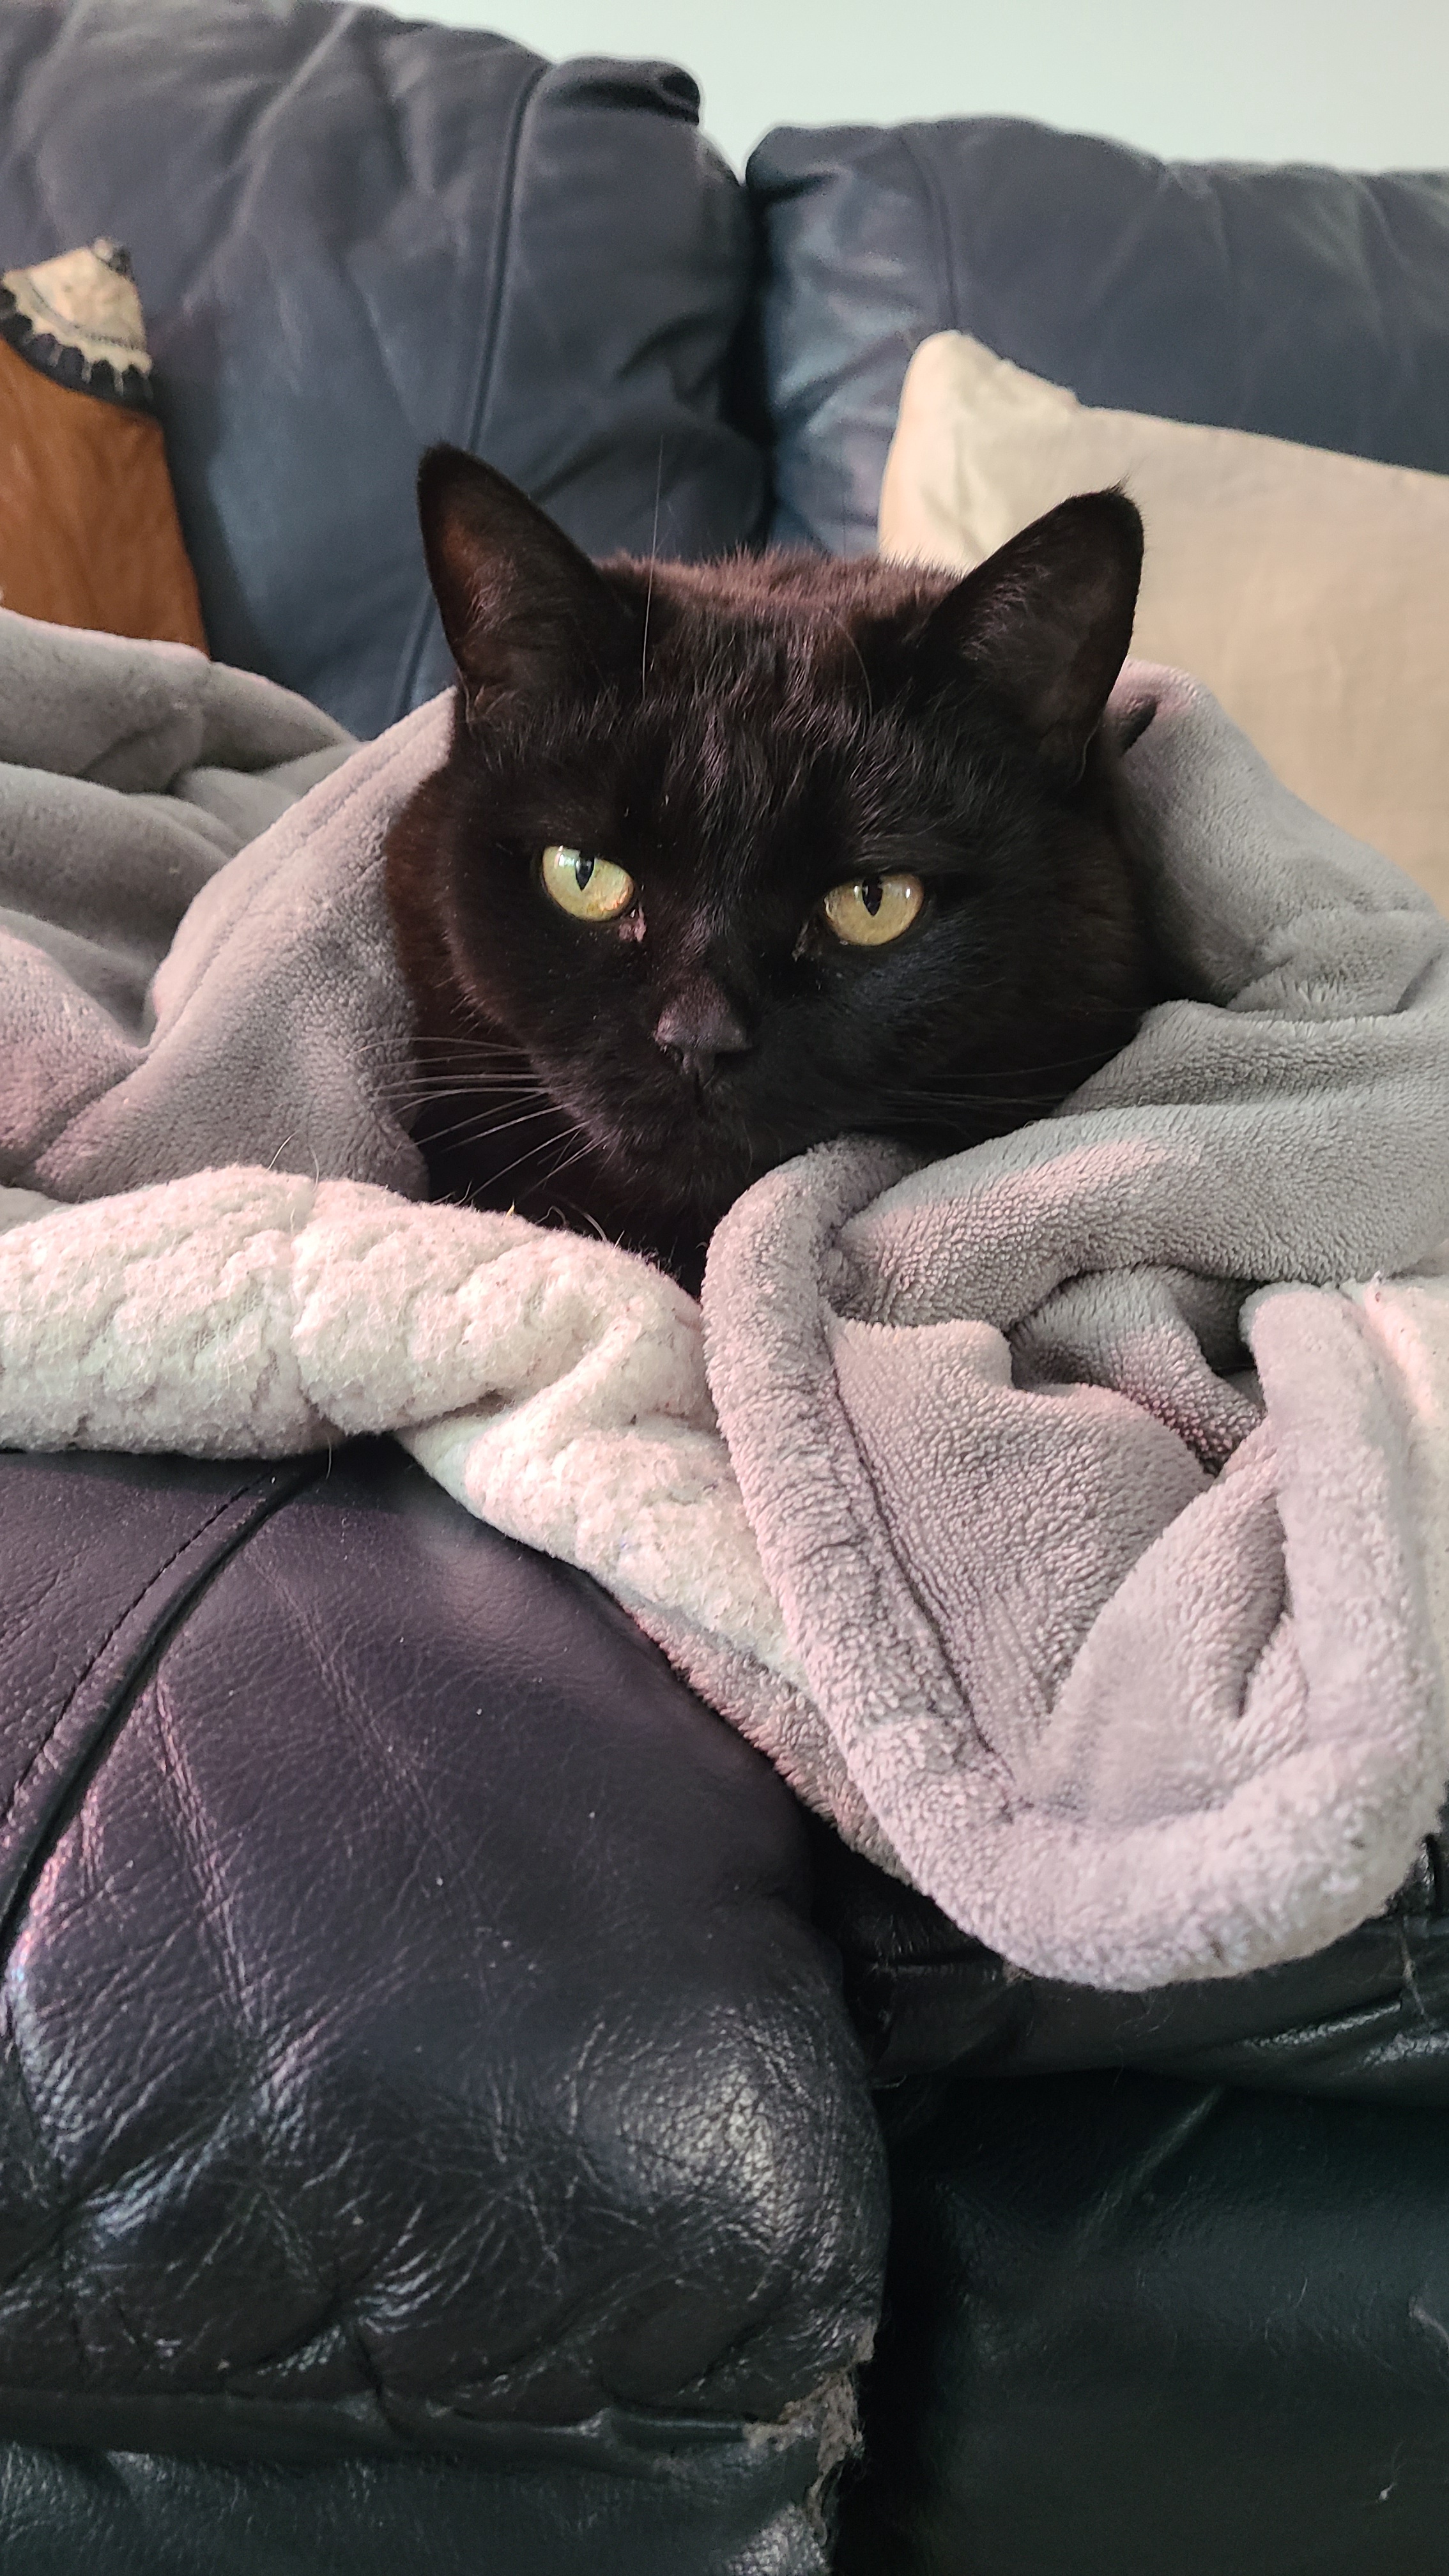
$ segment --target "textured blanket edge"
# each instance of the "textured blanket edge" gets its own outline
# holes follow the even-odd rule
[[[1402,1609],[1402,1687],[1371,1729],[1362,1724],[1359,1604],[1338,1602],[1324,1624],[1326,1734],[1293,1764],[1248,1782],[1231,1808],[1163,1819],[1132,1842],[991,1797],[976,1774],[964,1792],[936,1762],[937,1817],[951,1815],[952,1881],[900,1835],[866,1748],[839,1739],[816,1702],[765,1571],[706,1384],[698,1307],[650,1266],[608,1245],[539,1230],[515,1217],[418,1204],[373,1186],[236,1167],[65,1209],[4,1192],[0,1199],[0,1442],[271,1455],[388,1429],[474,1514],[592,1574],[617,1596],[682,1671],[857,1848],[929,1892],[964,1928],[1035,1972],[1120,1989],[1235,1973],[1313,1951],[1375,1912],[1400,1882],[1435,1815],[1448,1765],[1442,1676],[1449,1645],[1449,1279],[1436,1275],[1341,1290],[1273,1288],[1253,1301],[1248,1324],[1275,1423],[1271,1472],[1292,1570],[1295,1501],[1334,1488],[1347,1561],[1359,1546],[1365,1603],[1392,1598]],[[1394,1506],[1334,1479],[1345,1385],[1365,1407],[1383,1477],[1401,1487]],[[1025,1914],[992,1905],[991,1842],[1009,1833],[1041,1864],[1011,1881],[1032,1891]],[[1298,1362],[1306,1324],[1322,1348],[1323,1383],[1305,1386]],[[1279,1347],[1296,1355],[1281,1388],[1274,1378]],[[1404,1553],[1404,1528],[1423,1532],[1419,1554]]]

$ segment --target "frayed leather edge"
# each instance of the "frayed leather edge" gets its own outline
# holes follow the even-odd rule
[[[837,2492],[842,2470],[863,2451],[859,2406],[859,2371],[869,2356],[874,2336],[868,2333],[851,2364],[827,2378],[815,2391],[788,2406],[774,2423],[748,2425],[745,2438],[755,2448],[795,2441],[807,2429],[815,2435],[817,2472],[801,2502],[812,2535],[827,2551],[833,2542]]]

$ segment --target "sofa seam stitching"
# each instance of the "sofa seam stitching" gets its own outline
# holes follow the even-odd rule
[[[28,1893],[54,1842],[77,1785],[88,1775],[106,1740],[125,1715],[145,1669],[239,1547],[301,1488],[293,1477],[278,1483],[269,1509],[234,1533],[231,1543],[217,1550],[198,1570],[191,1586],[175,1601],[173,1617],[117,1681],[105,1719],[65,1787],[33,1851],[27,1854],[6,1900],[0,1904],[0,1973],[4,1972]],[[21,1772],[0,1814],[0,1830],[9,1824],[24,1788],[123,1627],[192,1547],[204,1540],[226,1513],[246,1501],[266,1502],[266,1479],[254,1476],[208,1514],[170,1554],[111,1625]]]
[[[127,1620],[143,1606],[147,1598],[191,1547],[200,1542],[226,1512],[234,1508],[249,1491],[260,1491],[262,1479],[257,1478],[224,1499],[180,1541],[147,1578],[138,1593],[116,1615],[75,1680],[50,1725],[29,1756],[0,1810],[0,1831],[10,1823],[16,1803],[28,1779]]]

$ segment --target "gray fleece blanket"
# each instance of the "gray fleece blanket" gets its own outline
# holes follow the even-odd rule
[[[297,700],[191,655],[0,619],[0,1440],[264,1453],[390,1427],[470,1509],[598,1574],[714,1700],[848,1836],[1017,1963],[1119,1989],[1234,1972],[1311,1951],[1380,1907],[1407,1867],[1449,1776],[1444,1680],[1449,1629],[1449,926],[1392,867],[1298,805],[1191,681],[1129,665],[1120,694],[1158,700],[1128,763],[1153,850],[1156,903],[1202,999],[1168,1006],[1054,1118],[925,1169],[892,1149],[848,1139],[772,1174],[738,1204],[715,1239],[701,1308],[632,1255],[499,1216],[419,1204],[423,1176],[396,1114],[406,1080],[407,1013],[384,929],[380,854],[388,819],[444,751],[443,700],[359,751]]]

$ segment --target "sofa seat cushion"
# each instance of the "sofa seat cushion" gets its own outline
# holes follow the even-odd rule
[[[839,2576],[1273,2576],[1408,2576],[1441,2563],[1449,2447],[1445,2346],[1449,2335],[1449,2169],[1442,2118],[1380,2107],[1280,2100],[1146,2076],[1092,2075],[1001,2085],[957,2081],[891,2156],[895,2213],[886,2321],[864,2398],[870,2478],[845,2495]]]
[[[126,240],[147,316],[158,406],[212,651],[299,690],[362,735],[376,732],[441,687],[449,673],[418,541],[412,489],[421,448],[441,438],[475,449],[528,489],[590,551],[647,550],[656,513],[665,549],[688,557],[735,546],[755,530],[764,492],[759,452],[723,420],[721,382],[752,274],[749,217],[740,182],[698,134],[696,84],[671,66],[587,61],[555,67],[514,41],[317,0],[9,0],[0,14],[0,270],[47,258],[100,231]]]
[[[795,1803],[770,1769],[677,1683],[652,1648],[588,1582],[475,1524],[387,1443],[271,1472],[86,1458],[0,1457],[0,1560],[6,1565],[0,1736],[9,1749],[8,1927],[0,2081],[0,2430],[22,2440],[249,2457],[412,2448],[468,2453],[510,2424],[634,2442],[628,2423],[773,2424],[848,2372],[878,2306],[884,2220],[879,2141],[830,1950],[808,1924],[808,1859]]]
[[[756,147],[746,175],[763,227],[767,262],[760,316],[765,404],[776,441],[776,534],[849,555],[874,550],[878,497],[906,369],[916,345],[939,330],[959,331],[1091,405],[1244,430],[1438,472],[1449,471],[1449,173],[1361,175],[1317,168],[1170,163],[1114,143],[993,116],[886,127],[778,129]]]

